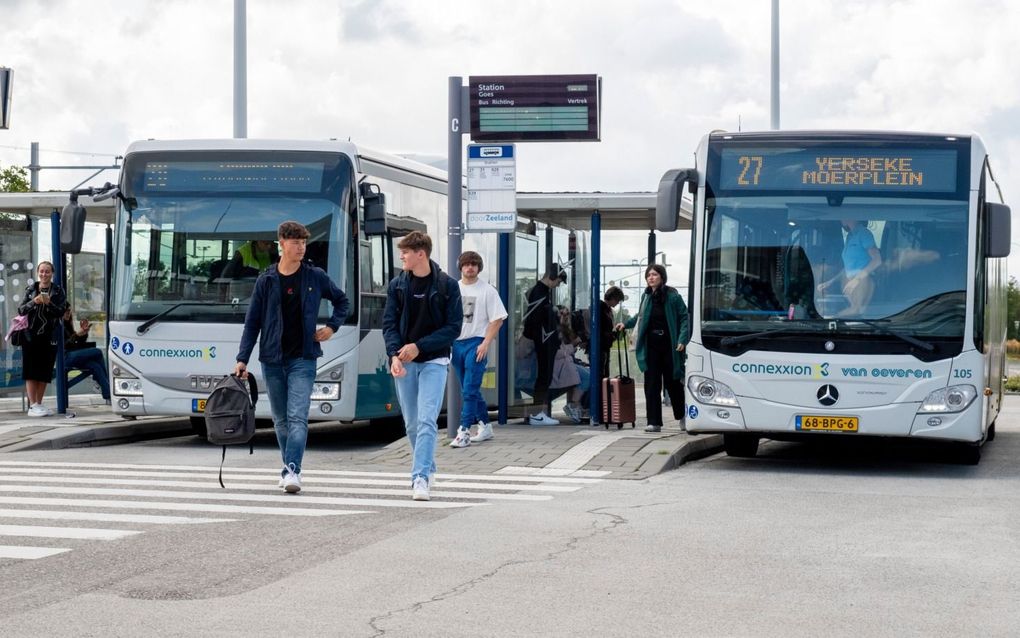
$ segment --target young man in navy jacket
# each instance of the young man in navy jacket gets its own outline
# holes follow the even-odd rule
[[[301,491],[301,465],[307,438],[310,399],[316,372],[316,359],[323,355],[319,343],[330,339],[344,322],[349,310],[349,300],[323,270],[303,261],[309,231],[297,221],[285,221],[277,228],[281,255],[279,264],[271,265],[258,279],[247,311],[234,373],[242,378],[247,378],[246,367],[257,339],[260,347],[259,357],[268,394],[283,465],[279,485],[289,493]],[[332,314],[324,327],[315,329],[321,298],[332,301]]]
[[[414,230],[398,243],[403,271],[389,283],[382,329],[409,442],[412,448],[412,496],[414,500],[429,500],[432,478],[436,470],[434,456],[438,430],[437,419],[444,397],[452,344],[460,334],[463,321],[463,311],[459,284],[430,259],[432,243],[427,234]]]

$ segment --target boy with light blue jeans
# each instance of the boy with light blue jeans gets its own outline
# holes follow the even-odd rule
[[[464,311],[464,320],[460,335],[453,345],[453,367],[460,380],[462,393],[462,408],[459,431],[450,446],[456,448],[468,447],[471,443],[493,439],[492,425],[488,422],[488,406],[482,395],[481,386],[487,363],[487,351],[498,334],[507,313],[496,289],[487,282],[479,280],[478,276],[484,267],[482,257],[475,251],[466,251],[458,258],[458,267],[461,273],[459,285]],[[476,423],[478,427],[477,435],[471,436],[470,429]]]
[[[436,470],[434,455],[438,432],[437,418],[443,401],[452,345],[460,333],[463,320],[463,310],[458,283],[440,269],[438,264],[430,259],[432,243],[428,235],[414,230],[398,242],[403,271],[389,282],[383,321],[383,334],[408,439],[412,449],[412,499],[424,501],[430,500],[430,487]]]

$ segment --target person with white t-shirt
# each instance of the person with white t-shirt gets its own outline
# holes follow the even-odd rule
[[[455,448],[468,447],[471,443],[485,441],[493,438],[492,427],[488,420],[488,408],[481,392],[481,384],[486,369],[488,349],[498,334],[505,319],[508,315],[496,289],[488,283],[477,279],[483,267],[482,257],[474,251],[466,251],[459,257],[458,264],[462,277],[459,283],[464,312],[464,317],[461,332],[452,349],[452,365],[461,383],[462,397],[461,421],[457,436],[449,445]],[[476,435],[471,437],[470,428],[477,423],[478,428]]]

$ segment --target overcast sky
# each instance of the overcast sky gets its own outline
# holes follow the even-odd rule
[[[455,75],[597,73],[603,77],[602,143],[522,144],[518,151],[518,190],[653,190],[666,169],[689,165],[700,136],[713,129],[758,130],[769,128],[770,0],[517,0],[501,3],[464,0],[248,0],[248,137],[344,138],[388,152],[446,153],[447,77]],[[29,143],[41,143],[43,164],[107,163],[136,138],[231,137],[233,0],[0,0],[0,65],[15,69],[12,129],[0,132],[0,165],[27,164]],[[1020,87],[1015,60],[1015,42],[1020,29],[1020,2],[964,0],[862,1],[781,0],[782,128],[858,128],[982,134],[1008,204],[1020,176]],[[674,236],[659,240],[677,271],[686,270],[685,238]],[[86,175],[43,171],[42,189],[67,189]],[[603,260],[628,261],[634,256],[610,243]],[[1020,274],[1020,245],[1009,269]],[[93,157],[56,151],[106,153]],[[115,180],[113,171],[95,181]]]

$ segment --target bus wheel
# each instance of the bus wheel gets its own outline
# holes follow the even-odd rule
[[[734,434],[723,433],[724,445],[724,449],[727,455],[732,457],[751,458],[756,456],[759,443],[759,436],[732,433]]]
[[[200,416],[191,416],[190,421],[193,433],[199,438],[203,440],[207,440],[207,430],[205,418]]]
[[[959,464],[966,465],[978,465],[981,457],[981,448],[980,444],[964,443],[960,443],[957,447],[957,453],[956,457]]]

